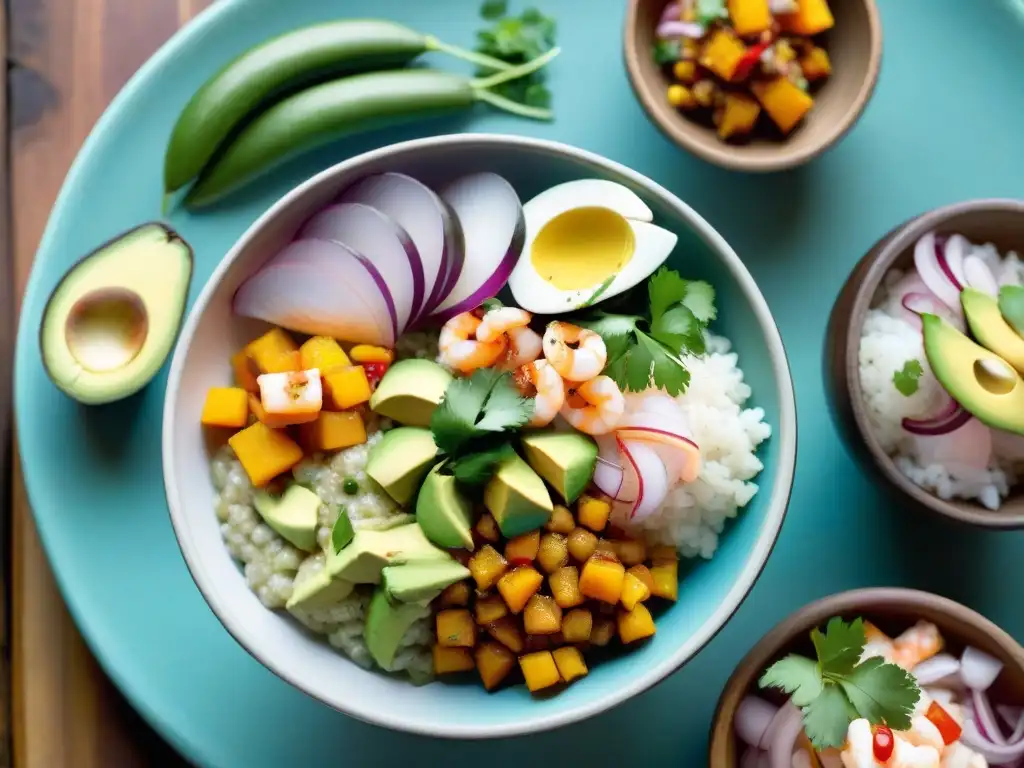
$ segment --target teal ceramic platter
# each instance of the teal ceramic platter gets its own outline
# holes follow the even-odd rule
[[[915,214],[939,205],[975,197],[1024,197],[1024,157],[1019,146],[1024,114],[1018,59],[1024,38],[1024,11],[1012,0],[881,0],[886,49],[878,90],[858,126],[836,148],[802,169],[771,176],[742,176],[706,165],[670,145],[647,120],[629,90],[621,58],[622,4],[619,0],[543,0],[540,5],[559,20],[563,54],[550,70],[558,120],[549,126],[480,112],[469,118],[424,123],[338,144],[269,178],[239,202],[212,215],[170,219],[196,249],[195,294],[237,237],[280,195],[314,172],[361,151],[421,135],[466,130],[517,133],[565,141],[624,163],[669,188],[709,220],[741,255],[767,298],[786,343],[797,391],[801,449],[789,517],[763,576],[733,621],[695,660],[660,686],[615,710],[566,729],[498,743],[455,743],[397,734],[350,720],[299,693],[253,660],[224,631],[189,578],[169,524],[161,479],[160,433],[165,374],[140,396],[102,409],[82,410],[59,393],[44,376],[35,340],[46,297],[66,268],[84,252],[159,211],[162,153],[169,127],[192,91],[227,59],[263,38],[304,23],[367,12],[353,0],[223,0],[170,41],[133,79],[102,118],[71,171],[47,228],[24,302],[16,359],[16,416],[28,492],[45,547],[73,615],[103,666],[143,715],[193,763],[220,768],[307,765],[479,764],[501,767],[529,764],[695,766],[706,764],[707,733],[715,701],[734,665],[767,628],[796,607],[833,591],[869,585],[904,585],[927,589],[966,602],[1024,641],[1024,617],[1019,606],[1024,534],[967,530],[899,509],[863,476],[842,447],[827,413],[821,375],[823,334],[831,303],[852,266],[880,235]],[[372,11],[468,46],[477,27],[476,0],[378,0]]]

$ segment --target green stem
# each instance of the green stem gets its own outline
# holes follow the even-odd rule
[[[505,71],[512,68],[511,64],[496,58],[448,44],[432,36],[426,36],[426,50],[441,52],[484,68],[500,71]]]
[[[479,100],[504,111],[523,117],[537,120],[548,121],[553,120],[553,112],[547,109],[532,107],[522,104],[486,90],[477,89],[476,94]]]
[[[562,49],[555,47],[544,54],[529,61],[488,77],[474,80],[473,85],[480,89],[490,89],[498,85],[525,77],[534,73],[542,68],[559,54]]]

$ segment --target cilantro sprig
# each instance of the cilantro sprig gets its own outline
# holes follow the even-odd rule
[[[914,677],[904,669],[877,656],[860,661],[866,645],[864,622],[859,617],[849,624],[836,616],[827,623],[824,634],[817,627],[810,632],[818,661],[794,654],[790,654],[769,667],[759,682],[760,688],[777,688],[790,695],[792,703],[803,711],[804,731],[816,750],[843,746],[850,721],[863,717],[873,725],[886,725],[896,730],[908,730],[911,724],[911,716],[920,697],[920,690]]]
[[[451,472],[461,483],[478,484],[485,482],[493,473],[495,466],[512,453],[511,433],[526,424],[533,415],[534,404],[531,399],[522,397],[512,379],[511,374],[490,369],[479,369],[468,377],[455,379],[448,385],[441,403],[432,415],[430,426],[435,443],[446,458],[442,471]]]
[[[600,312],[580,323],[600,334],[607,348],[608,360],[605,373],[616,381],[620,389],[638,392],[647,389],[651,382],[673,395],[684,392],[689,384],[690,375],[682,358],[687,355],[702,356],[706,350],[705,328],[716,318],[714,289],[706,282],[685,280],[676,272],[663,267],[648,282],[649,317],[634,315],[619,315]]]
[[[906,361],[901,369],[894,372],[892,380],[895,387],[903,396],[909,397],[916,393],[919,387],[919,380],[923,373],[922,363],[916,359],[911,359]]]
[[[508,0],[485,0],[480,10],[480,16],[491,24],[477,33],[477,52],[514,65],[526,63],[546,53],[556,45],[556,24],[553,18],[546,16],[536,8],[527,8],[518,16],[508,14]],[[493,90],[508,99],[534,107],[545,109],[550,107],[551,95],[545,83],[545,73],[541,69],[529,76],[497,86]],[[488,74],[491,70],[481,70],[480,74]]]

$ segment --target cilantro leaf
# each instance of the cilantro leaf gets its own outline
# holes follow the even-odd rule
[[[687,294],[688,286],[687,281],[681,277],[678,273],[663,266],[649,279],[648,290],[652,322],[656,320],[674,305],[682,301]]]
[[[497,446],[454,460],[451,464],[451,470],[457,481],[470,485],[479,485],[490,479],[499,463],[515,452],[507,441]]]
[[[711,24],[719,20],[728,18],[725,0],[696,0],[696,18],[697,22],[703,25]]]
[[[625,354],[633,344],[633,335],[637,330],[637,324],[642,318],[637,316],[621,315],[614,315],[602,312],[597,312],[595,319],[581,322],[581,326],[589,328],[599,334],[605,342],[609,361],[619,358]]]
[[[919,688],[914,678],[900,666],[885,662],[881,657],[871,657],[855,667],[839,684],[858,714],[873,724],[883,723],[896,730],[906,730],[910,728],[913,710],[920,696]]]
[[[625,383],[619,387],[625,391],[639,392],[648,388],[654,363],[653,355],[650,348],[646,345],[641,343],[636,345],[627,355],[625,363]]]
[[[546,108],[550,107],[551,101],[551,93],[549,89],[541,83],[531,83],[526,89],[524,97],[524,101],[528,106],[542,108]]]
[[[331,538],[331,542],[335,552],[339,552],[353,540],[354,536],[354,529],[347,512],[344,506],[340,506],[337,519],[332,529]]]
[[[674,63],[682,58],[682,48],[679,40],[658,40],[653,47],[653,56],[655,63],[662,66]]]
[[[845,742],[849,723],[856,717],[856,713],[850,711],[850,705],[843,692],[838,686],[829,684],[823,687],[821,694],[808,704],[802,708],[804,731],[815,749],[822,750],[832,747],[841,748]]]
[[[504,0],[487,0],[481,9],[481,16],[492,24],[488,28],[478,31],[476,51],[514,66],[534,59],[546,53],[556,45],[556,22],[536,8],[527,8],[518,16],[508,14],[508,3]],[[511,100],[531,106],[545,108],[550,104],[551,94],[544,84],[546,73],[542,70],[525,77],[495,86],[493,92]],[[480,68],[477,75],[494,74],[488,70]]]
[[[487,20],[495,20],[505,15],[507,11],[507,0],[485,0],[481,7],[480,12],[481,17]]]
[[[518,428],[526,424],[533,415],[534,403],[532,399],[523,397],[514,384],[510,375],[501,375],[492,388],[484,408],[484,415],[476,425],[480,431],[497,432]]]
[[[790,654],[769,667],[758,683],[761,688],[777,687],[790,695],[794,705],[803,707],[808,705],[823,692],[824,684],[819,667],[813,660],[794,654]]]
[[[432,415],[430,427],[436,444],[440,450],[451,455],[458,453],[465,443],[481,433],[477,423],[486,401],[497,382],[505,374],[493,369],[479,369],[469,377],[455,379],[448,385],[441,403]]]
[[[923,373],[923,369],[919,360],[915,359],[911,359],[906,361],[902,369],[898,371],[894,372],[892,379],[895,387],[900,393],[907,397],[911,396],[917,392],[919,385],[919,379]]]
[[[717,311],[715,305],[715,292],[713,287],[705,281],[688,281],[685,295],[682,300],[682,304],[690,310],[701,325],[706,326],[717,318]]]
[[[486,299],[480,304],[485,313],[497,309],[501,308],[505,305],[497,298]]]
[[[684,364],[677,355],[655,339],[642,332],[638,332],[637,337],[640,343],[637,348],[645,347],[653,362],[653,370],[650,375],[656,386],[667,391],[670,395],[675,396],[685,391],[689,383],[690,375]]]
[[[822,673],[825,677],[848,675],[859,661],[866,643],[866,638],[862,619],[858,618],[848,624],[838,617],[834,617],[828,622],[824,635],[817,627],[811,631],[811,638],[815,648]]]
[[[689,308],[683,305],[679,305],[656,317],[651,325],[651,336],[677,353],[687,353],[695,355],[703,355],[706,349],[703,330],[700,323]]]

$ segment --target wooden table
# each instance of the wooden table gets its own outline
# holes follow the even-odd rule
[[[212,0],[9,0],[0,4],[0,51],[8,57],[8,94],[0,93],[0,131],[7,131],[8,153],[0,153],[0,270],[0,383],[0,469],[12,459],[9,444],[10,357],[16,312],[47,217],[73,158],[101,112],[136,69],[180,26],[203,9]],[[0,660],[0,765],[22,768],[128,768],[132,766],[184,764],[130,709],[99,669],[68,616],[39,543],[16,462],[13,473],[13,507],[1,542],[7,554],[0,608],[0,636],[4,644]],[[0,471],[3,498],[12,490]]]

